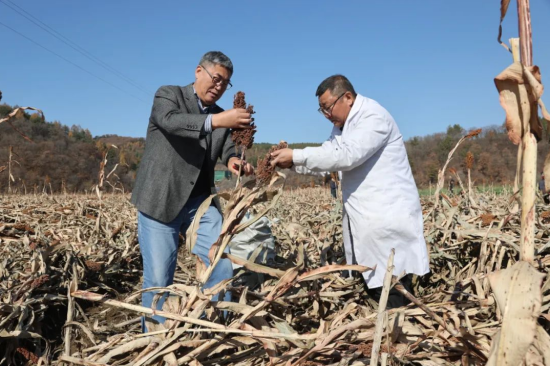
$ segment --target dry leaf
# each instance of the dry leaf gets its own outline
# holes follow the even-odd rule
[[[513,366],[520,365],[535,338],[537,327],[537,319],[540,313],[542,297],[541,292],[541,286],[544,275],[538,271],[529,263],[521,261],[507,269],[489,274],[489,281],[502,314],[502,327],[494,338],[490,355],[487,365],[492,366],[508,365]]]

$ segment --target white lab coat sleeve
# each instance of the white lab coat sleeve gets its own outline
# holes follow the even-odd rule
[[[331,173],[330,171],[318,170],[314,170],[307,167],[303,165],[298,165],[297,160],[302,161],[303,159],[303,149],[293,149],[293,161],[294,165],[292,169],[297,173],[300,174],[318,176],[324,176]],[[326,145],[331,145],[335,138],[332,134],[329,139],[324,142],[321,146],[322,147]]]
[[[295,165],[292,169],[293,170],[297,173],[299,174],[316,176],[323,177],[329,174],[330,174],[330,172],[322,171],[316,171],[306,168],[308,167],[303,166],[299,166]]]
[[[319,147],[309,147],[302,150],[294,150],[293,155],[293,161],[296,166],[303,166],[313,171],[348,171],[360,165],[377,152],[383,146],[388,142],[391,131],[392,125],[388,118],[378,113],[368,112],[351,126],[346,126],[353,129],[339,144],[336,139],[332,138]]]

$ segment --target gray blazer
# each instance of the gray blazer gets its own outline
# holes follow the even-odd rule
[[[200,113],[197,98],[193,90],[193,84],[184,87],[174,86],[162,86],[156,92],[147,131],[144,155],[141,159],[131,200],[138,210],[162,222],[167,223],[175,219],[187,201],[198,177],[205,158],[209,158],[210,191],[215,194],[214,177],[214,168],[219,157],[226,166],[229,158],[236,155],[235,146],[231,139],[229,130],[224,128],[213,130],[211,134],[204,131],[204,125],[207,115]],[[212,113],[218,113],[224,110],[214,104]],[[220,211],[219,200],[214,202]]]

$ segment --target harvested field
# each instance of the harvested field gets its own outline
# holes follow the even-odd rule
[[[361,278],[345,276],[343,269],[366,270],[359,266],[343,266],[341,205],[332,200],[329,191],[319,188],[287,191],[251,188],[238,194],[226,206],[235,214],[239,202],[247,200],[257,213],[275,204],[269,212],[277,245],[277,259],[273,268],[247,263],[234,280],[205,293],[199,292],[195,260],[188,255],[183,244],[179,255],[175,284],[167,290],[173,295],[165,306],[166,328],[141,335],[140,315],[141,261],[136,231],[136,213],[126,196],[104,194],[101,203],[96,195],[4,196],[0,200],[0,364],[12,365],[58,363],[81,365],[201,365],[294,365],[370,365],[373,350],[382,365],[483,365],[500,352],[509,352],[528,365],[550,364],[549,309],[549,208],[538,201],[535,235],[536,261],[533,266],[519,261],[520,215],[509,195],[476,194],[472,197],[444,197],[437,208],[432,197],[423,201],[425,235],[430,251],[431,274],[414,282],[415,298],[407,307],[383,312],[365,295]],[[209,303],[209,295],[224,288],[233,291],[235,303]],[[257,284],[246,286],[244,279],[253,273],[259,273]],[[227,236],[240,227],[236,222],[227,228]]]

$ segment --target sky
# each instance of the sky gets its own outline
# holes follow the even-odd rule
[[[512,62],[512,57],[497,41],[500,12],[500,0],[427,1],[213,1],[207,2],[166,0],[159,2],[136,0],[103,1],[35,0],[0,0],[0,41],[3,47],[0,62],[0,89],[3,93],[2,103],[41,108],[48,120],[89,129],[93,135],[114,134],[144,138],[155,91],[162,85],[186,85],[194,81],[194,71],[203,53],[212,50],[223,51],[234,63],[233,88],[227,91],[217,104],[228,110],[237,91],[245,91],[247,101],[255,106],[257,127],[256,142],[322,142],[329,136],[332,126],[317,110],[316,87],[329,75],[342,74],[348,77],[358,93],[378,101],[395,119],[405,139],[446,131],[448,125],[459,124],[466,129],[502,124],[505,117],[492,79]],[[541,68],[543,83],[550,83],[550,0],[531,0],[534,63]],[[503,40],[518,36],[516,2],[512,1],[503,25]],[[64,36],[80,53],[42,29]],[[549,93],[542,97],[550,105]]]

